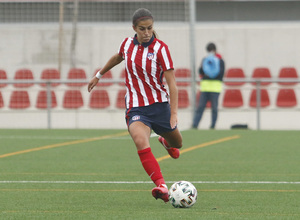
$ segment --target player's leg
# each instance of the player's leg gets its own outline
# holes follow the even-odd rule
[[[213,129],[215,128],[216,120],[217,122],[218,112],[218,105],[219,93],[212,92],[214,93],[210,93],[210,98],[211,104],[212,114],[211,118],[212,116],[211,124],[210,128]]]
[[[199,103],[195,112],[193,121],[192,128],[197,128],[201,119],[207,103],[208,99],[208,94],[205,92],[201,92],[199,100]]]
[[[176,129],[170,132],[162,133],[159,135],[162,136],[164,138],[167,143],[167,147],[178,148],[179,150],[182,146],[182,136],[178,128],[176,128]]]
[[[129,132],[135,144],[142,164],[145,170],[153,182],[158,186],[164,184],[165,184],[160,168],[160,167],[156,159],[152,153],[149,142],[151,131],[151,129],[146,125],[142,122],[138,121],[130,124],[129,128]]]
[[[169,103],[159,103],[154,105],[153,104],[152,113],[153,117],[152,118],[152,127],[153,131],[159,135],[160,135],[158,139],[162,145],[166,148],[171,157],[175,158],[175,159],[179,157],[179,153],[180,154],[178,149],[182,147],[182,137],[177,127],[173,128],[172,128],[170,124],[171,112]]]
[[[131,136],[135,144],[138,151],[143,150],[150,147],[149,138],[150,140],[151,131],[150,127],[146,125],[142,122],[141,121],[137,121],[130,124],[128,129]]]
[[[161,172],[160,167],[156,159],[152,153],[149,142],[150,135],[151,131],[150,127],[149,127],[142,122],[138,121],[137,121],[130,124],[128,129],[131,136],[137,148],[139,157],[144,168],[147,173],[156,186],[152,191],[152,195],[157,199],[159,198],[163,200],[164,202],[168,202],[168,190]]]
[[[169,154],[172,158],[176,159],[178,158],[180,154],[179,150],[182,146],[182,138],[181,134],[178,129],[177,127],[176,129],[170,132],[161,133],[158,139],[161,144],[165,147]]]

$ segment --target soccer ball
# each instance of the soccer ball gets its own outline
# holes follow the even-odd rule
[[[176,182],[170,187],[169,192],[169,200],[172,205],[176,208],[187,208],[191,207],[196,203],[197,197],[197,190],[193,184],[187,181],[178,181],[180,182]]]

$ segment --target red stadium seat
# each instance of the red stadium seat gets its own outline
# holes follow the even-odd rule
[[[126,108],[125,104],[125,100],[126,90],[119,90],[117,95],[117,99],[116,106],[118,108]]]
[[[32,71],[28,69],[19,69],[21,70],[17,70],[14,77],[15,80],[32,80],[34,79]],[[33,86],[33,83],[17,83],[19,84],[14,84],[14,86],[20,88],[24,88]]]
[[[41,78],[43,80],[60,80],[60,72],[56,69],[45,69],[42,71]],[[52,86],[54,87],[59,85],[59,83],[51,83],[51,87]],[[44,84],[39,84],[44,87],[47,85],[43,83]]]
[[[292,67],[284,67],[286,68],[282,68],[279,73],[279,78],[282,79],[286,78],[287,79],[295,78],[296,80],[298,77],[298,75],[296,69]],[[277,84],[284,85],[294,85],[298,83],[296,82],[280,82]]]
[[[232,108],[242,107],[243,105],[243,98],[240,90],[238,89],[227,89],[229,90],[225,90],[225,92],[223,102],[223,107]]]
[[[87,77],[86,78],[86,73],[83,69],[77,68],[73,68],[69,70],[67,79],[72,80],[81,80],[86,81]],[[67,83],[68,86],[73,87],[81,87],[87,85],[87,83],[82,82],[82,83],[80,82],[78,83]]]
[[[89,104],[90,108],[96,108],[96,109],[109,107],[110,106],[110,102],[108,92],[105,90],[93,90],[90,97],[90,102]]]
[[[187,68],[177,68],[179,69],[175,69],[175,74],[174,72],[177,82],[176,81],[177,85],[178,86],[189,86],[190,84],[190,82],[179,82],[180,78],[181,79],[189,80],[191,76],[191,71]]]
[[[10,102],[9,107],[13,109],[24,109],[30,107],[30,104],[29,95],[27,91],[13,91],[10,98]]]
[[[266,107],[270,105],[270,101],[268,91],[265,89],[261,89],[261,102],[260,107]],[[254,89],[255,90],[252,90],[250,97],[250,104],[249,102],[250,107],[256,107],[257,105],[256,99],[257,97],[257,93],[255,92],[258,92]]]
[[[263,67],[261,68],[255,68],[253,72],[252,77],[254,79],[266,79],[271,78],[271,74],[269,69],[267,68],[263,68]],[[260,84],[265,86],[270,84],[270,82],[263,82]],[[251,83],[254,85],[256,85],[256,83]]]
[[[178,92],[178,108],[185,108],[189,107],[190,104],[189,99],[188,93],[187,90],[179,89]]]
[[[112,73],[113,72],[109,71],[105,73],[101,78],[96,86],[98,86],[96,87],[110,86],[114,84],[111,82],[102,82],[102,79],[113,79]],[[97,69],[94,74],[95,76],[96,74],[100,69]]]
[[[69,109],[74,109],[79,108],[83,106],[83,98],[81,92],[78,90],[67,90],[64,95],[63,102],[63,107]]]
[[[280,89],[278,93],[276,101],[276,105],[279,107],[295,107],[297,104],[297,100],[295,92],[293,89]]]
[[[48,108],[47,99],[47,91],[40,91],[38,94],[36,105],[36,108],[44,109]],[[51,91],[51,108],[53,108],[57,106],[56,96],[54,92],[55,91]]]
[[[7,76],[6,71],[0,69],[0,81],[3,80],[7,80]],[[2,88],[8,85],[6,84],[0,84],[0,88]]]
[[[122,79],[124,81],[119,83],[117,83],[121,86],[125,86],[125,75],[126,73],[124,68],[121,72],[119,79]]]
[[[244,79],[245,77],[245,75],[243,69],[239,68],[230,68],[230,70],[229,68],[225,74],[225,78],[229,78],[227,79],[234,78],[239,78]],[[226,82],[223,84],[230,86],[240,86],[246,83],[242,82]]]
[[[0,108],[4,107],[4,103],[1,91],[0,93]]]
[[[199,90],[196,95],[196,107],[198,107],[200,97],[201,93]],[[206,108],[211,108],[211,103],[209,100],[206,105]]]

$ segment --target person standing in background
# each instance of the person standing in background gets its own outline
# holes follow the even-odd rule
[[[207,103],[209,100],[211,103],[212,117],[210,129],[214,129],[215,127],[218,115],[218,101],[220,93],[222,89],[222,83],[224,74],[225,66],[224,60],[223,60],[221,55],[217,51],[215,43],[208,43],[206,49],[208,54],[202,61],[199,71],[200,76],[201,80],[200,85],[200,89],[201,93],[199,98],[198,105],[195,112],[193,121],[192,128],[197,129],[199,123],[201,119]]]

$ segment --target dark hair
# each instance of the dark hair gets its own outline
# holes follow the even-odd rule
[[[150,19],[154,20],[151,12],[147,9],[143,8],[140,8],[136,10],[133,14],[132,19],[132,23],[135,27],[137,26],[139,21]],[[158,38],[158,36],[156,32],[154,31],[153,30],[153,34],[155,38]]]
[[[135,26],[137,26],[138,22],[142,20],[152,19],[153,21],[153,17],[151,12],[147,9],[143,8],[138,8],[140,9],[137,9],[134,13],[132,17],[132,24]]]
[[[209,43],[206,48],[206,49],[208,52],[215,51],[216,51],[216,45],[213,43]]]

